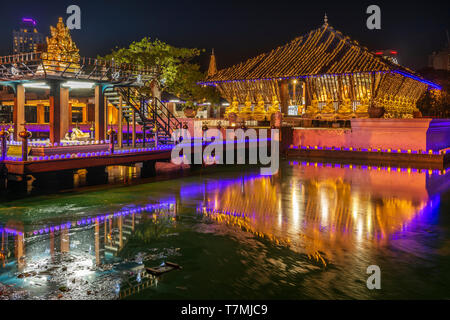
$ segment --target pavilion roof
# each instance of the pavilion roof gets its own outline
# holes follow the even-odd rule
[[[393,63],[388,60],[374,54],[367,49],[335,29],[325,22],[321,27],[301,36],[282,46],[276,48],[269,52],[261,54],[244,62],[219,71],[213,75],[207,76],[203,84],[241,80],[257,80],[290,78],[328,74],[342,74],[383,71],[398,71],[417,76],[414,71]]]

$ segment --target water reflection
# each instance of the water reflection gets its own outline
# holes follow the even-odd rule
[[[134,237],[146,242],[159,237],[167,230],[167,224],[175,221],[176,207],[174,203],[166,202],[165,203],[128,207],[117,212],[75,219],[56,224],[52,223],[41,225],[25,225],[21,222],[10,220],[1,230],[1,256],[0,281],[7,284],[27,288],[27,294],[40,293],[45,290],[45,298],[86,298],[80,293],[84,293],[94,298],[113,298],[120,293],[122,279],[118,274],[106,280],[109,282],[116,281],[114,287],[120,290],[99,290],[93,283],[98,284],[100,278],[104,277],[103,273],[111,271],[118,261],[123,263],[127,259],[118,259],[127,242]],[[148,286],[150,278],[143,271],[143,258],[138,256],[136,264],[138,283],[142,282],[142,275],[146,276],[147,280],[144,284]],[[65,293],[76,288],[76,296]],[[91,279],[92,284],[88,285],[87,279]],[[11,273],[18,276],[12,278]],[[104,282],[100,287],[106,287]]]
[[[326,266],[326,260],[334,262],[345,252],[353,252],[357,257],[359,253],[367,254],[368,247],[386,245],[393,236],[399,237],[424,219],[430,219],[434,208],[439,205],[439,194],[433,196],[427,182],[430,178],[446,181],[445,172],[423,170],[360,166],[303,162],[291,164],[281,175],[270,177],[252,177],[226,184],[219,188],[209,185],[205,185],[205,200],[197,210],[219,222],[233,225],[279,244],[283,244],[298,252],[304,253]]]
[[[133,185],[121,188],[83,190],[74,193],[32,198],[0,204],[1,249],[0,254],[0,289],[10,288],[13,292],[9,297],[63,299],[110,299],[141,294],[146,298],[314,298],[374,298],[365,285],[367,265],[378,264],[390,274],[377,298],[432,297],[444,297],[448,276],[442,273],[448,270],[448,221],[436,220],[439,214],[441,195],[449,190],[449,171],[437,171],[310,162],[283,162],[278,174],[270,177],[257,174],[258,170],[232,170],[178,179]],[[169,259],[183,266],[182,274],[172,273],[162,280],[146,274],[144,266],[154,267]],[[134,177],[140,168],[110,167],[109,176]],[[404,286],[401,276],[416,281],[414,286]],[[83,184],[85,173],[77,172],[79,185]],[[425,278],[420,268],[429,268]]]

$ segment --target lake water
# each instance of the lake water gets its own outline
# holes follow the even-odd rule
[[[0,299],[176,299],[373,299],[450,298],[450,203],[449,170],[425,170],[299,161],[283,161],[278,174],[271,177],[259,175],[259,169],[250,167],[212,168],[198,171],[182,179],[154,180],[134,180],[135,171],[118,167],[110,169],[110,182],[123,182],[109,186],[83,187],[50,195],[41,194],[13,200],[3,199],[0,204],[1,253],[0,258]],[[381,271],[381,290],[369,290],[366,285],[369,265],[378,265]],[[156,277],[147,273],[144,268],[160,266],[171,261],[183,267]],[[76,185],[83,185],[83,174],[79,173],[74,180]]]

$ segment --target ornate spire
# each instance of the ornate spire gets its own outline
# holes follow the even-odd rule
[[[208,71],[208,77],[211,76],[215,75],[217,72],[216,61],[214,51],[214,49],[212,49],[212,53],[211,53],[209,66]]]
[[[56,69],[53,71],[61,71],[65,68],[70,65],[70,71],[78,67],[77,64],[79,63],[80,59],[79,51],[76,45],[71,38],[69,30],[64,24],[62,19],[60,16],[56,27],[50,26],[51,36],[46,38],[47,44],[47,50],[43,53],[44,64]]]
[[[324,26],[327,26],[328,24],[328,18],[326,13],[325,12],[324,19]]]

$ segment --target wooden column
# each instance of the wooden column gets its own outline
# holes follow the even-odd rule
[[[305,108],[306,108],[311,105],[311,96],[310,92],[311,92],[309,87],[309,83],[306,79],[303,83],[303,85],[305,89]]]
[[[280,102],[281,112],[283,115],[287,115],[288,113],[289,99],[288,80],[281,80],[280,84]]]
[[[54,82],[50,82],[50,92],[49,103],[50,105],[49,110],[50,116],[49,122],[50,132],[49,137],[52,144],[60,142],[61,138],[61,99],[60,94],[61,96],[60,83],[56,81]]]
[[[83,106],[82,109],[82,121],[83,123],[87,123],[88,121],[87,112],[88,114],[87,110],[88,108],[88,104],[85,104],[84,108]]]
[[[66,133],[68,133],[71,122],[71,115],[69,103],[69,90],[68,88],[60,87],[60,103],[61,117],[60,136],[60,140],[64,139]]]
[[[17,142],[18,140],[18,133],[22,131],[23,131],[24,127],[23,125],[25,122],[25,90],[22,84],[18,84],[16,87],[16,93],[14,99],[13,119],[15,131],[14,132],[14,138]]]
[[[98,140],[105,140],[106,132],[106,127],[105,122],[106,118],[105,105],[105,99],[101,85],[97,85],[95,88],[95,139]]]
[[[115,106],[111,105],[108,105],[108,119],[107,124],[111,124],[115,125],[118,124],[118,110]]]
[[[87,115],[87,122],[92,123],[90,122],[95,122],[95,104],[88,104],[86,105]]]
[[[120,96],[119,99],[119,103],[118,122],[118,144],[119,148],[123,148],[123,105],[122,96]]]
[[[72,105],[69,101],[68,106],[68,113],[69,117],[68,121],[69,127],[70,129],[71,124],[72,126],[73,120]]]
[[[42,104],[38,104],[37,107],[37,123],[40,124],[44,124],[45,122],[45,106]]]

